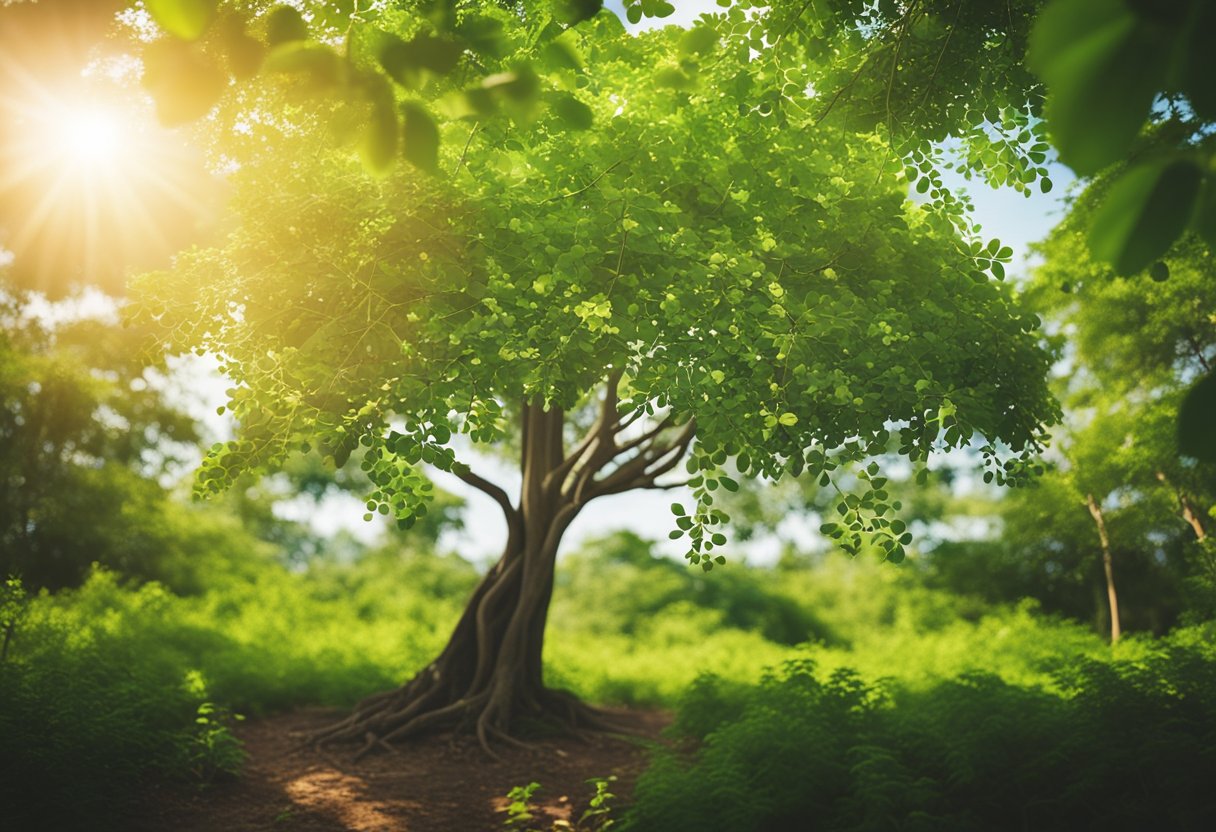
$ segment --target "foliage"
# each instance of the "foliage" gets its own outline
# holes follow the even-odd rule
[[[506,809],[507,816],[504,821],[504,828],[512,830],[526,829],[535,818],[532,812],[530,801],[540,787],[540,783],[532,782],[524,786],[513,787],[507,795],[508,805]]]
[[[616,796],[609,791],[610,784],[616,780],[615,775],[604,778],[592,778],[586,781],[594,789],[594,793],[575,824],[563,819],[555,820],[548,828],[549,832],[604,832],[614,825],[610,803]],[[533,813],[535,807],[531,800],[541,788],[540,784],[534,781],[527,785],[513,787],[506,796],[507,802],[503,828],[510,830],[542,830],[532,822],[538,820]]]
[[[82,580],[92,562],[102,563],[131,575],[166,580],[184,589],[190,582],[190,558],[199,551],[223,550],[223,520],[200,524],[201,514],[172,506],[157,479],[180,466],[197,437],[195,421],[167,399],[153,369],[145,367],[146,334],[136,329],[124,330],[100,318],[71,316],[70,307],[54,307],[40,317],[28,296],[0,291],[0,546],[0,572],[20,574],[30,588],[71,586]]]
[[[1112,265],[1119,275],[1131,276],[1150,268],[1155,279],[1163,279],[1171,273],[1162,259],[1175,244],[1193,249],[1200,245],[1209,257],[1216,240],[1216,178],[1212,174],[1213,124],[1216,119],[1216,88],[1207,38],[1216,22],[1212,5],[1204,0],[1180,0],[1164,3],[1118,3],[1087,0],[1053,0],[1037,20],[1029,60],[1050,88],[1047,122],[1063,159],[1080,173],[1098,176],[1097,206],[1088,223],[1088,246],[1094,257]],[[1216,463],[1209,427],[1215,410],[1211,367],[1194,383],[1179,412],[1179,447],[1187,456]],[[1199,238],[1188,242],[1184,236],[1191,231]]]
[[[1195,378],[1210,370],[1216,351],[1208,246],[1193,234],[1183,237],[1166,252],[1160,271],[1120,276],[1088,253],[1083,232],[1104,192],[1101,181],[1087,189],[1041,248],[1046,260],[1035,274],[1029,298],[1054,328],[1069,335],[1066,356],[1073,370],[1059,380],[1060,396],[1071,412],[1055,446],[1062,452],[1059,469],[1050,474],[1049,495],[1024,494],[1010,501],[1009,534],[1059,561],[1096,548],[1097,532],[1086,533],[1082,503],[1091,493],[1109,520],[1116,578],[1121,587],[1139,593],[1152,587],[1158,602],[1168,599],[1185,577],[1196,588],[1212,579],[1203,553],[1216,499],[1216,471],[1210,463],[1185,458],[1174,417]],[[1129,573],[1125,581],[1118,576],[1125,567]]]
[[[236,765],[236,754],[223,714],[253,715],[308,704],[345,705],[410,675],[432,658],[458,615],[477,573],[463,561],[422,551],[383,550],[352,565],[315,561],[301,574],[268,562],[256,572],[224,573],[224,561],[213,563],[206,592],[181,598],[154,584],[126,586],[110,573],[95,573],[80,589],[31,598],[0,671],[0,752],[32,779],[7,779],[5,787],[48,795],[43,808],[118,806],[150,771],[191,779]],[[1151,662],[1171,643],[1200,656],[1210,653],[1210,634],[1199,628],[1181,631],[1161,645],[1132,636],[1113,651],[1085,628],[1043,616],[1033,605],[990,607],[923,586],[914,569],[883,567],[874,555],[853,561],[833,556],[811,567],[760,569],[732,563],[726,580],[716,580],[655,557],[636,541],[626,537],[591,545],[562,561],[546,657],[548,679],[596,702],[670,706],[686,700],[680,724],[699,737],[739,715],[765,669],[792,659],[813,660],[824,675],[854,667],[866,686],[881,677],[897,703],[930,701],[948,680],[977,672],[1000,678],[989,685],[1013,691],[1039,689],[1032,702],[1069,695],[1077,686],[1060,672],[1079,656],[1094,662]],[[818,642],[794,647],[770,639],[769,606],[796,610],[801,620],[816,622]],[[720,675],[712,689],[695,681],[709,669]]]
[[[328,114],[287,110],[281,120],[241,121],[251,106],[283,112],[282,91],[268,88],[218,120],[244,124],[243,134],[218,136],[218,149],[240,160],[236,229],[222,249],[194,252],[173,272],[143,282],[143,316],[160,320],[175,345],[216,350],[234,382],[230,407],[241,422],[241,438],[213,448],[200,475],[200,491],[218,491],[243,470],[273,468],[301,445],[316,446],[340,464],[362,444],[364,467],[375,485],[368,508],[411,522],[429,492],[416,467],[421,463],[459,472],[451,438],[462,431],[477,443],[501,443],[519,400],[572,410],[614,371],[624,371],[621,414],[695,419],[697,442],[690,467],[698,506],[677,522],[695,561],[709,565],[725,514],[713,505],[715,490],[736,483],[719,468],[731,456],[744,476],[824,475],[897,437],[897,450],[915,458],[977,438],[997,479],[1018,483],[1055,409],[1042,384],[1047,358],[1035,342],[1034,323],[999,282],[1008,247],[960,234],[954,217],[908,204],[900,152],[880,135],[817,119],[806,100],[806,84],[835,69],[827,54],[802,71],[803,56],[774,48],[747,62],[738,57],[763,30],[737,7],[694,28],[627,36],[612,17],[601,14],[561,36],[578,62],[547,60],[530,46],[539,22],[525,19],[502,24],[514,52],[485,66],[509,74],[515,60],[529,60],[544,95],[573,98],[593,114],[598,130],[577,132],[543,111],[509,110],[489,121],[450,102],[474,76],[460,66],[422,91],[437,109],[448,102],[436,177],[398,169],[371,180],[321,132]],[[880,476],[872,468],[863,493],[846,498],[836,535],[854,549],[872,537],[896,560],[903,555],[904,535],[892,530]],[[404,32],[417,23],[385,18]],[[773,87],[792,73],[803,83]]]
[[[1210,654],[1177,647],[1138,663],[1075,662],[1058,672],[1059,693],[1012,684],[982,673],[961,676],[916,693],[866,681],[845,669],[823,677],[809,661],[790,661],[755,688],[730,693],[709,677],[688,692],[676,729],[699,742],[692,757],[677,751],[662,753],[638,783],[635,804],[620,827],[639,830],[819,828],[840,829],[1051,829],[1142,828],[1205,829],[1216,816],[1216,806],[1205,784],[1216,767],[1211,745],[1216,703],[1212,693],[1216,670]]]
[[[78,594],[59,598],[57,615],[46,595],[34,601],[28,619],[15,631],[10,653],[0,667],[0,755],[9,762],[0,789],[9,821],[32,827],[89,825],[117,829],[117,813],[128,808],[148,772],[205,781],[238,770],[243,756],[229,732],[226,713],[212,706],[204,679],[197,671],[185,671],[188,659],[159,645],[169,596],[153,586],[131,594],[120,592],[112,579],[97,576]],[[143,620],[143,633],[132,632],[132,622]]]

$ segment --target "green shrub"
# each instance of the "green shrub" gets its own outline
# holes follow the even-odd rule
[[[205,781],[239,769],[242,753],[228,730],[227,713],[211,704],[203,676],[187,671],[167,652],[157,650],[148,635],[130,631],[127,620],[164,613],[172,597],[153,584],[135,593],[122,593],[108,574],[96,573],[78,599],[81,606],[70,616],[48,608],[48,597],[34,600],[27,620],[14,635],[12,652],[0,665],[0,756],[8,769],[0,780],[0,802],[9,821],[30,820],[13,828],[49,828],[86,823],[91,828],[98,828],[131,798],[142,777],[151,770]],[[77,615],[91,616],[95,625],[84,630],[77,626]],[[122,610],[101,603],[105,597],[121,599]]]
[[[1174,646],[1138,662],[1079,660],[1056,671],[1056,691],[1009,683],[991,674],[967,674],[920,690],[866,682],[848,669],[825,675],[808,660],[795,660],[751,689],[731,688],[712,678],[702,679],[688,692],[675,731],[699,744],[696,752],[662,752],[637,784],[636,803],[621,825],[627,830],[806,830],[1151,829],[1205,830],[1216,826],[1216,794],[1210,785],[1216,772],[1216,662],[1198,650]]]

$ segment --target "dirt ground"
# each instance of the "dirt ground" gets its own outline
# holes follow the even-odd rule
[[[494,747],[500,759],[489,758],[472,737],[432,736],[404,743],[398,754],[376,753],[355,764],[352,748],[334,748],[322,753],[301,746],[301,736],[336,719],[336,713],[313,709],[252,721],[237,729],[249,755],[243,776],[199,791],[164,786],[155,788],[128,826],[134,832],[245,832],[256,829],[280,832],[484,832],[503,829],[508,790],[533,781],[542,784],[534,798],[537,828],[548,829],[553,820],[577,821],[593,791],[587,778],[617,776],[611,789],[622,805],[647,760],[646,748],[670,721],[670,714],[651,711],[619,712],[617,720],[644,739],[624,740],[598,736],[585,741],[565,737],[537,741],[534,749],[525,750],[501,745]]]

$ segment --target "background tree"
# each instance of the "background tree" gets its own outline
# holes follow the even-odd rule
[[[157,374],[143,364],[149,344],[145,333],[94,317],[74,316],[62,307],[31,304],[28,297],[11,291],[0,294],[0,459],[0,573],[19,575],[28,587],[59,588],[79,584],[95,562],[136,578],[162,580],[181,591],[198,588],[202,554],[212,553],[216,561],[257,558],[256,542],[224,523],[172,503],[162,478],[171,479],[194,454],[197,423],[166,396]]]
[[[510,529],[503,556],[481,581],[444,652],[403,688],[370,698],[320,739],[366,740],[368,750],[436,725],[474,721],[480,739],[507,737],[522,716],[551,714],[595,726],[599,717],[543,683],[541,658],[557,548],[569,523],[592,499],[636,488],[662,488],[685,456],[697,504],[672,506],[691,561],[711,569],[726,517],[713,493],[738,486],[721,468],[729,458],[744,476],[831,475],[838,466],[895,442],[912,459],[983,436],[995,476],[1017,482],[1055,410],[1043,382],[1048,358],[1035,342],[1034,323],[987,274],[1007,253],[960,236],[950,218],[907,204],[904,166],[881,132],[817,124],[804,89],[833,56],[803,69],[804,56],[771,48],[748,58],[759,24],[734,8],[693,28],[629,36],[606,14],[561,35],[556,49],[536,36],[545,16],[499,15],[507,55],[462,52],[453,71],[398,86],[407,157],[435,175],[399,168],[373,180],[323,132],[344,114],[282,109],[294,87],[268,86],[263,98],[234,101],[222,120],[243,124],[240,135],[220,135],[216,148],[239,161],[235,227],[223,248],[192,253],[171,273],[144,282],[144,316],[162,321],[175,344],[215,350],[234,384],[229,405],[240,423],[240,439],[213,448],[199,476],[201,491],[221,490],[242,470],[272,468],[301,446],[319,446],[340,465],[363,445],[363,467],[375,485],[367,506],[409,525],[430,491],[419,464],[451,471],[499,502]],[[872,542],[894,561],[909,538],[893,521],[878,464],[864,469],[865,493],[842,495],[834,533],[848,548]],[[518,441],[522,484],[518,502],[456,459],[457,432],[482,445]],[[384,58],[384,44],[429,34],[433,23],[401,11],[381,18],[347,59],[355,68]],[[484,121],[473,83],[483,88],[524,85],[536,95],[503,96],[500,117]],[[447,114],[435,136],[410,119],[425,107]],[[580,436],[569,433],[570,422],[590,425]]]
[[[1216,358],[1216,311],[1212,306],[1210,249],[1198,235],[1186,234],[1172,245],[1156,268],[1135,275],[1117,276],[1111,267],[1088,254],[1084,232],[1108,193],[1108,184],[1099,180],[1081,196],[1044,246],[1045,263],[1035,276],[1034,301],[1070,339],[1066,358],[1074,369],[1062,382],[1064,399],[1073,412],[1063,445],[1072,476],[1095,494],[1095,504],[1120,503],[1140,514],[1139,534],[1183,542],[1189,565],[1178,570],[1203,585],[1211,582],[1211,543],[1207,538],[1215,502],[1212,465],[1185,456],[1174,416],[1195,379],[1210,371]]]

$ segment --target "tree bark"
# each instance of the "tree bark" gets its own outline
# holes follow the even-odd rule
[[[1102,552],[1110,617],[1111,637],[1111,642],[1115,643],[1120,639],[1121,632],[1118,602],[1113,572],[1111,549],[1102,511],[1091,493],[1086,496],[1088,509],[1097,527]]]
[[[443,652],[403,686],[362,700],[348,718],[312,736],[313,743],[363,742],[360,757],[378,748],[392,751],[394,742],[430,730],[471,728],[488,752],[491,739],[518,745],[519,724],[528,720],[557,721],[572,731],[616,728],[602,714],[568,693],[544,687],[542,659],[545,625],[553,588],[555,559],[563,534],[585,504],[596,497],[642,487],[659,487],[655,481],[674,467],[692,442],[693,422],[687,422],[670,442],[663,439],[670,420],[625,443],[618,439],[633,421],[622,423],[617,405],[618,372],[610,374],[596,423],[568,455],[563,447],[564,411],[526,402],[521,413],[521,491],[516,506],[502,489],[462,466],[456,472],[463,480],[493,497],[504,511],[509,532],[502,556],[477,585]]]

